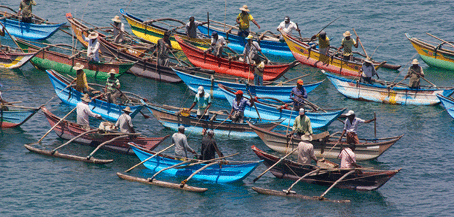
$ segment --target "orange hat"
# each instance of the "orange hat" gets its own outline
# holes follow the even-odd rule
[[[297,82],[297,84],[299,84],[303,85],[304,83],[302,79],[298,79]]]
[[[239,95],[237,94],[243,95],[243,91],[241,90],[239,90],[235,92],[235,95]]]

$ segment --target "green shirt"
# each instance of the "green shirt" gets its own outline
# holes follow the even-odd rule
[[[27,4],[25,0],[24,0],[22,1],[21,1],[20,5],[19,10],[21,10],[21,13],[23,17],[31,17],[32,15],[32,6],[37,4],[36,3],[34,0],[27,1],[29,2]]]
[[[199,97],[199,93],[198,95],[197,93],[194,99],[194,102],[197,102],[198,108],[199,109],[205,109],[208,105],[209,104],[211,103],[211,98],[209,93],[205,92],[203,97]]]
[[[343,55],[346,56],[350,56],[352,53],[352,46],[356,44],[356,41],[352,38],[349,39],[351,40],[347,40],[344,38],[341,43],[341,44],[343,47]]]
[[[295,119],[293,126],[293,131],[299,132],[299,133],[303,134],[308,133],[313,134],[313,133],[310,120],[308,116],[307,118],[307,115],[304,115],[303,119],[301,119],[301,115],[298,115]]]
[[[115,91],[120,84],[119,80],[116,78],[111,79],[110,77],[108,78],[107,79],[107,83],[106,81],[107,89],[110,92]]]

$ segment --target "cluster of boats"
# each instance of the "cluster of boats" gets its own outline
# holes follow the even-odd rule
[[[277,82],[292,67],[301,64],[319,68],[342,95],[352,99],[402,105],[435,105],[442,102],[450,115],[454,117],[454,99],[449,97],[454,91],[452,87],[423,86],[418,89],[410,88],[407,84],[375,80],[374,84],[361,83],[358,78],[364,57],[347,61],[333,51],[325,62],[316,47],[316,42],[281,32],[286,42],[280,41],[277,35],[252,33],[259,42],[266,59],[271,60],[265,65],[263,77],[265,86],[257,86],[250,83],[253,79],[249,64],[230,58],[242,52],[246,43],[245,38],[236,35],[237,27],[210,20],[208,26],[198,26],[202,38],[189,38],[178,29],[182,27],[168,28],[158,25],[170,20],[184,26],[184,22],[168,18],[145,21],[121,9],[120,13],[130,26],[133,34],[125,32],[126,40],[122,43],[115,42],[103,31],[112,27],[97,27],[74,17],[69,12],[66,16],[73,33],[67,33],[77,40],[75,44],[49,44],[42,41],[64,27],[65,23],[55,24],[36,17],[33,23],[20,22],[14,10],[4,6],[0,7],[11,11],[0,14],[0,22],[15,43],[17,48],[1,45],[0,67],[9,69],[18,68],[30,61],[36,68],[46,72],[59,99],[74,108],[84,95],[70,85],[76,72],[73,68],[76,63],[83,65],[85,74],[95,79],[106,80],[111,69],[116,72],[115,76],[119,77],[126,73],[163,82],[174,83],[184,82],[191,91],[196,92],[199,86],[203,86],[215,99],[225,99],[232,105],[236,90],[241,90],[255,100],[254,106],[245,108],[246,123],[235,123],[227,118],[228,110],[211,111],[212,119],[200,119],[191,114],[185,115],[182,108],[170,105],[159,105],[133,93],[121,91],[126,100],[118,104],[110,103],[102,98],[93,99],[89,104],[90,109],[108,121],[116,121],[128,105],[132,119],[146,108],[165,127],[175,130],[184,125],[188,133],[201,133],[210,128],[221,137],[259,137],[271,150],[288,155],[295,152],[300,139],[287,137],[283,129],[291,127],[298,114],[288,104],[292,103],[289,94],[295,86],[289,84],[306,75]],[[0,124],[2,128],[17,127],[41,110],[52,128],[36,143],[24,145],[28,150],[45,155],[93,163],[104,164],[114,161],[94,158],[95,153],[99,148],[125,154],[136,154],[144,166],[154,173],[153,177],[142,178],[125,175],[132,169],[117,174],[120,178],[150,184],[196,192],[204,192],[209,189],[186,185],[191,178],[218,183],[242,181],[263,162],[275,177],[321,185],[330,186],[326,192],[319,197],[310,197],[293,193],[290,186],[285,192],[253,187],[258,193],[321,200],[328,200],[324,196],[333,187],[365,191],[376,190],[394,176],[400,170],[377,170],[372,168],[352,169],[339,169],[337,164],[327,160],[323,165],[304,165],[272,155],[253,146],[251,148],[260,160],[252,161],[238,161],[226,160],[229,156],[206,160],[189,159],[183,160],[163,153],[168,147],[158,152],[154,151],[168,136],[155,138],[144,137],[138,133],[120,133],[104,127],[86,129],[73,122],[58,117],[45,108],[46,103],[37,108],[22,107],[10,102],[7,109],[1,109]],[[323,108],[305,100],[310,110],[305,114],[310,118],[312,128],[318,130],[312,141],[316,156],[326,158],[337,158],[342,146],[347,144],[345,140],[338,144],[339,132],[331,134],[325,129],[340,117],[346,108]],[[426,42],[406,35],[425,62],[431,66],[454,70],[454,52],[441,46],[446,44],[454,47],[448,41],[436,46]],[[361,139],[355,151],[357,160],[369,160],[378,158],[404,135],[398,135],[389,138]],[[171,60],[168,65],[160,65],[155,55],[156,43],[168,31],[173,32],[170,38],[172,48],[183,53],[187,61],[172,52]],[[88,36],[88,31],[97,31],[102,62],[89,61],[84,55],[86,51],[76,49],[78,41],[85,47],[89,46],[82,36]],[[215,32],[228,39],[229,57],[220,57],[204,52],[210,45],[209,34]],[[56,150],[73,142],[97,147],[90,155],[85,157],[60,153]],[[68,142],[52,150],[40,150],[37,146],[51,130]],[[156,180],[156,176],[161,173],[187,178],[179,184]],[[397,70],[401,66],[375,61],[373,66]],[[308,93],[318,87],[324,80],[302,85]],[[89,84],[102,89],[103,85]],[[336,202],[349,202],[345,200],[332,200]]]

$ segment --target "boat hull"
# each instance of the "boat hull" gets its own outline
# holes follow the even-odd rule
[[[66,23],[54,24],[56,25],[40,24],[26,23],[11,19],[2,19],[0,22],[5,26],[7,31],[12,35],[16,37],[28,40],[43,40],[48,38],[52,36],[61,26]]]
[[[443,49],[437,49],[437,46],[424,42],[416,38],[411,37],[410,35],[406,33],[406,37],[411,43],[424,62],[430,66],[449,70],[454,71],[454,51]]]
[[[38,111],[39,111],[39,108],[35,109],[24,109],[16,110],[4,111],[0,109],[0,127],[3,128],[10,128],[17,127],[21,125],[27,121],[30,118]]]
[[[4,51],[0,52],[0,68],[13,69],[19,68],[23,65],[30,61],[35,54],[36,53],[24,53],[16,52],[6,53]]]
[[[437,95],[437,96],[450,116],[454,118],[454,102],[453,98],[450,98],[442,96],[438,94]]]

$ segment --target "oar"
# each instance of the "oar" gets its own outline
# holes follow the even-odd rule
[[[258,110],[256,105],[254,101],[253,105],[259,118],[260,121],[261,119],[261,117]],[[248,93],[251,98],[251,100],[255,100],[254,99],[249,89],[247,89]]]
[[[135,168],[140,165],[157,156],[167,150],[174,146],[176,144],[171,144],[171,145],[160,151],[155,153],[155,154],[144,160],[137,164],[125,171],[123,172],[127,173]]]
[[[120,93],[121,95],[125,96],[128,101],[132,102],[128,96],[122,92],[119,88],[115,87]],[[139,112],[140,112],[145,119],[147,119],[151,117],[147,115],[146,115],[140,110]]]
[[[355,34],[358,39],[358,41],[360,44],[366,56],[366,58],[370,58],[369,57],[364,47],[363,46],[361,41],[354,28],[353,29],[353,30]]]
[[[270,167],[261,174],[254,179],[253,181],[254,183],[266,173],[276,166],[277,165],[286,158],[298,150],[298,148],[296,148],[289,153],[283,157]]]
[[[97,129],[92,129],[94,130],[90,130],[82,133],[75,137],[74,137],[65,143],[61,145],[56,148],[54,148],[51,152],[52,155],[59,149],[69,144],[73,141],[85,135],[91,133],[96,132],[99,130]]]
[[[428,34],[430,36],[431,36],[445,43],[450,45],[450,46],[454,47],[454,45],[448,42],[433,35],[429,33],[425,33]]]
[[[374,134],[375,138],[377,138],[376,133],[376,126],[377,122],[376,117],[376,112],[374,112],[374,120],[375,118],[374,125]]]
[[[182,165],[185,164],[189,163],[194,161],[194,159],[190,159],[186,161],[184,161],[166,168],[162,169],[157,172],[150,178],[147,179],[149,180],[147,181],[152,182],[155,177],[162,172],[166,170],[174,168]]]
[[[438,87],[437,86],[428,80],[424,77],[421,77],[421,78],[430,84],[434,87]]]
[[[183,188],[186,183],[195,175],[198,173],[199,173],[205,169],[213,165],[218,164],[221,162],[213,162],[204,166],[192,173],[189,177],[182,181],[181,180],[180,187]]]
[[[283,192],[285,192],[287,194],[291,193],[293,194],[297,192],[291,191],[292,188],[303,179],[306,178],[306,177],[318,172],[319,170],[320,172],[320,168],[319,168],[315,170],[308,173],[307,173],[301,177],[290,186],[287,190],[283,190]]]
[[[129,137],[129,135],[122,135],[124,136],[119,136],[115,137],[112,139],[104,142],[97,146],[96,149],[87,156],[87,159],[90,159],[94,153],[98,151],[103,145],[104,147],[104,145],[119,139]]]
[[[47,130],[47,134],[46,132],[37,143],[40,143],[49,133],[63,121],[67,117],[74,111],[75,111],[77,107],[74,108],[62,118],[48,131]]]
[[[319,198],[319,200],[324,200],[324,196],[336,185],[341,181],[347,177],[349,175],[355,172],[355,170],[352,170],[345,174],[326,190]]]
[[[298,97],[311,106],[311,107],[315,108],[315,110],[319,109],[324,112],[328,112],[317,105],[309,101],[301,96],[297,95],[296,96]]]

